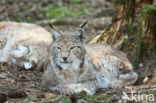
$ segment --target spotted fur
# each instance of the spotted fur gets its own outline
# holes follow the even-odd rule
[[[28,23],[20,23],[8,21],[3,21],[5,22],[0,22],[0,63],[8,63],[9,65],[21,67],[26,69],[37,68],[39,68],[38,69],[42,67],[44,62],[45,62],[44,57],[45,59],[48,55],[49,48],[52,42],[51,34],[48,31],[41,27],[34,24]]]
[[[100,88],[107,88],[109,87],[114,88],[118,88],[126,86],[133,84],[136,80],[137,79],[137,75],[133,70],[133,68],[131,64],[124,53],[108,45],[102,44],[97,44],[99,43],[86,45],[83,43],[82,36],[83,32],[82,30],[76,31],[74,35],[64,35],[58,32],[55,31],[57,30],[52,29],[53,41],[51,48],[49,59],[45,67],[46,69],[45,73],[43,75],[41,83],[40,88],[44,90],[54,91],[63,94],[77,93],[83,90],[87,92],[89,94],[95,94],[99,87]]]

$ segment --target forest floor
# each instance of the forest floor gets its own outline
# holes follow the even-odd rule
[[[97,94],[92,96],[88,95],[87,95],[83,92],[78,94],[70,95],[61,95],[54,93],[47,92],[41,91],[38,88],[40,81],[40,77],[41,77],[43,73],[34,71],[24,70],[17,68],[12,68],[5,65],[3,68],[6,71],[0,72],[0,99],[5,99],[5,96],[2,95],[2,93],[6,94],[7,98],[7,102],[5,103],[116,103],[129,103],[130,101],[133,103],[137,101],[141,103],[144,101],[150,102],[151,101],[156,101],[156,74],[151,78],[146,77],[144,78],[144,83],[119,89],[110,89],[112,88],[106,89],[102,89],[98,90]],[[126,94],[128,98],[127,102],[126,101]],[[4,103],[2,102],[0,102],[0,103]],[[134,96],[133,98],[131,97]]]
[[[68,95],[61,95],[54,93],[52,93],[41,91],[38,88],[40,81],[41,75],[42,77],[43,72],[32,71],[28,70],[24,70],[20,68],[16,68],[5,65],[1,65],[0,70],[0,103],[2,103],[3,99],[7,99],[6,103],[112,103],[116,102],[120,103],[141,102],[139,103],[145,102],[156,101],[156,63],[155,58],[151,60],[146,60],[146,62],[140,63],[140,66],[137,71],[139,75],[139,78],[136,84],[132,86],[126,87],[119,89],[102,89],[98,90],[97,94],[92,96],[87,95],[83,92],[78,94]],[[113,3],[108,0],[84,0],[86,1],[80,0],[58,0],[58,2],[54,1],[46,0],[32,0],[31,2],[27,0],[23,0],[19,2],[18,0],[0,0],[0,21],[8,20],[22,22],[31,22],[42,26],[49,30],[48,23],[52,23],[58,30],[63,31],[73,31],[82,24],[86,21],[88,21],[88,25],[86,26],[85,35],[85,42],[88,42],[97,35],[101,33],[103,29],[107,27],[111,22],[113,14]],[[49,5],[53,3],[53,6]]]

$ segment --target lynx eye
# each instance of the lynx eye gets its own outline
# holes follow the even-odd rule
[[[62,48],[58,46],[55,48],[60,51],[61,49],[62,51]]]
[[[72,48],[71,46],[69,50],[71,51],[77,49],[77,46],[72,46]]]

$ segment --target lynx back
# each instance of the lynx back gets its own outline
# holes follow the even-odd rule
[[[41,27],[37,25],[29,23],[20,23],[8,21],[3,21],[5,22],[0,22],[0,63],[6,63],[13,66],[16,66],[27,69],[36,68],[40,69],[43,65],[45,61],[45,59],[48,55],[48,53],[50,46],[52,42],[51,34],[48,31]]]

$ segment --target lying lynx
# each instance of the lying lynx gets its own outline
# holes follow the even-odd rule
[[[50,46],[52,42],[51,34],[43,28],[34,24],[26,23],[19,23],[7,21],[3,21],[5,22],[0,22],[0,63],[7,63],[14,66],[18,66],[26,69],[30,69],[35,67],[38,68],[42,67],[43,63],[44,63],[48,53],[48,49]]]
[[[47,90],[57,92],[62,94],[66,94],[75,93],[85,90],[88,94],[95,94],[99,87],[100,88],[107,88],[109,87],[114,88],[118,88],[130,85],[134,83],[137,79],[138,75],[133,71],[133,68],[131,64],[124,53],[108,45],[102,44],[97,44],[99,43],[86,45],[83,42],[82,38],[83,34],[83,30],[80,30],[76,31],[74,35],[64,35],[58,32],[52,28],[51,32],[53,37],[53,42],[51,48],[49,59],[46,64],[45,67],[46,71],[43,75],[40,87],[43,90]]]

